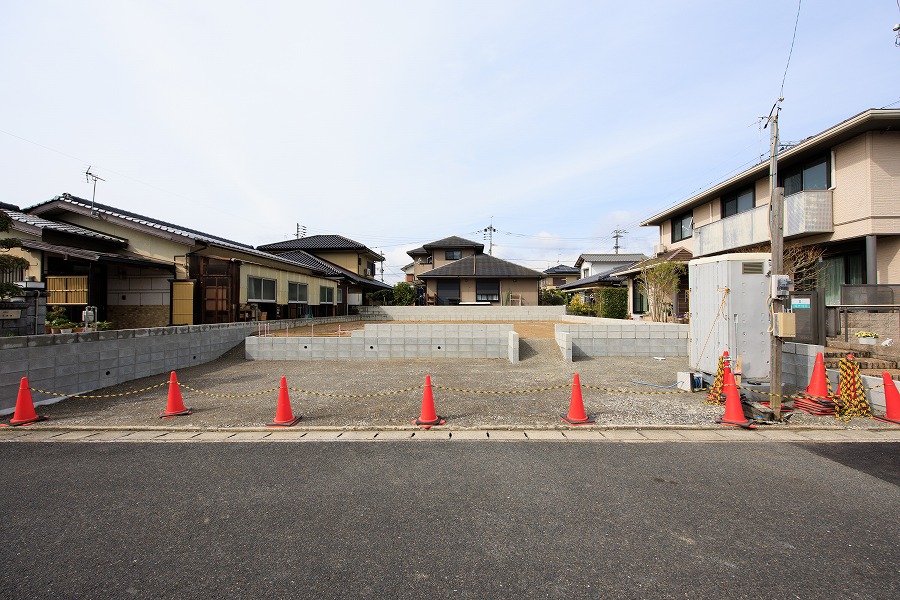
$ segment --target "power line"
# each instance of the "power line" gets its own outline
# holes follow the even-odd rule
[[[781,86],[781,90],[779,94],[780,99],[784,97],[784,89],[786,77],[791,58],[796,36],[797,29],[799,21],[800,11],[802,0],[798,0],[798,6],[793,33],[790,49],[785,69]]]

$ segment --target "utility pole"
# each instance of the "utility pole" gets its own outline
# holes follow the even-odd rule
[[[629,232],[625,231],[627,230],[617,229],[613,231],[613,236],[615,239],[615,244],[614,246],[615,254],[619,254],[619,239]]]
[[[784,218],[784,188],[778,186],[777,173],[778,175],[777,163],[779,139],[778,120],[782,98],[779,98],[771,110],[765,126],[771,125],[770,166],[770,202],[771,270],[770,278],[774,281],[777,275],[781,275],[783,271],[783,260],[784,238],[783,230]],[[782,341],[776,335],[775,322],[783,309],[781,298],[775,294],[774,289],[771,294],[772,310],[772,331],[770,337],[770,393],[778,395],[771,397],[770,406],[774,413],[775,420],[781,420],[782,368]]]
[[[489,243],[489,255],[493,256],[492,255],[492,246],[493,248],[492,239],[493,233],[497,231],[492,225],[492,217],[491,219],[491,223],[488,228],[484,228],[484,237]]]

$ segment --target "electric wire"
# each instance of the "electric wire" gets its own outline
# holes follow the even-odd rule
[[[802,0],[798,0],[798,5],[794,28],[789,52],[780,89],[779,98],[784,98],[784,89],[786,77],[792,54],[796,37],[800,14]]]

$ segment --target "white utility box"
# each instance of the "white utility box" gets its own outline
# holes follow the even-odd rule
[[[714,376],[718,367],[718,359],[726,349],[735,363],[740,356],[742,369],[741,374],[744,381],[754,382],[768,382],[770,373],[769,296],[771,292],[771,255],[767,253],[735,253],[691,260],[688,264],[690,292],[690,363],[693,368]]]

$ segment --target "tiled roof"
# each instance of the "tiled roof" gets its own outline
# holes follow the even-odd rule
[[[569,290],[594,287],[601,284],[617,284],[623,282],[626,278],[611,275],[621,268],[618,267],[613,269],[584,278],[577,280],[577,281],[558,286],[558,290]]]
[[[420,274],[419,279],[444,278],[457,278],[461,277],[474,278],[532,278],[539,279],[543,277],[543,273],[485,254],[480,254],[463,258],[424,273]]]
[[[477,252],[483,251],[485,245],[480,243],[456,236],[452,236],[432,242],[423,245],[423,249],[427,250],[449,248],[475,248]]]
[[[270,252],[278,252],[290,250],[323,251],[328,250],[348,250],[369,253],[378,257],[380,255],[361,243],[343,236],[331,234],[327,235],[316,235],[287,240],[258,246],[259,250]]]
[[[546,275],[554,275],[575,274],[579,274],[580,270],[577,268],[564,265],[556,265],[558,266],[550,267],[542,272]]]
[[[392,289],[392,286],[382,282],[364,277],[343,268],[328,261],[322,260],[303,250],[297,250],[280,254],[278,256],[314,270],[323,272],[326,276],[335,277],[343,277],[362,287],[366,287],[376,289]]]
[[[50,200],[27,208],[28,213],[41,213],[46,210],[51,212],[56,204],[61,204],[79,208],[82,213],[92,209],[103,215],[110,216],[140,225],[146,228],[179,236],[198,242],[233,250],[274,261],[295,265],[295,262],[285,260],[276,255],[258,250],[250,245],[237,242],[135,213],[121,210],[111,206],[98,203],[94,203],[68,194],[64,194]]]
[[[686,249],[680,248],[660,255],[656,257],[646,259],[630,266],[618,269],[613,273],[617,276],[626,276],[632,274],[639,273],[642,268],[652,266],[664,262],[672,261],[679,262],[687,262],[693,258],[692,253]]]
[[[4,211],[12,221],[17,222],[36,232],[46,229],[97,239],[113,242],[120,244],[127,244],[127,240],[122,238],[98,232],[78,226],[65,223],[56,222],[15,210],[4,208]]]

